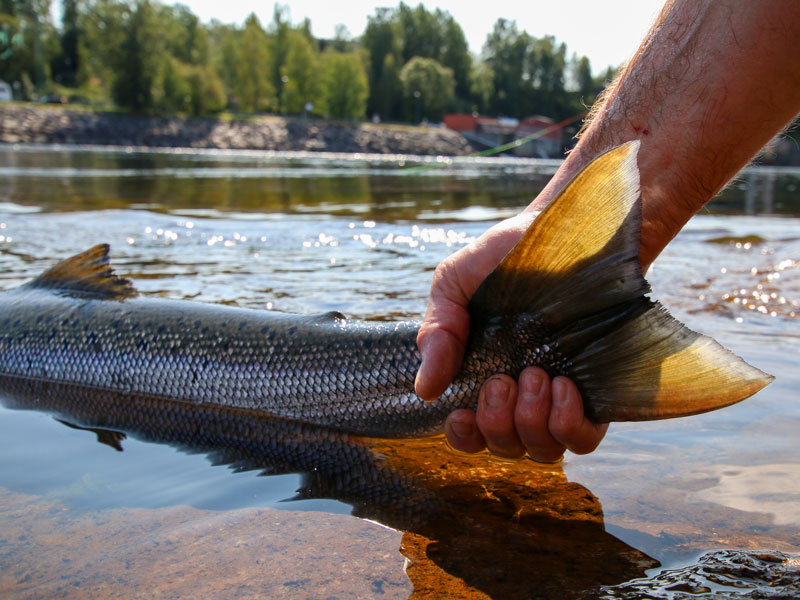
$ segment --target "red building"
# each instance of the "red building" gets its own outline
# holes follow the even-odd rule
[[[562,152],[561,129],[553,127],[554,123],[551,119],[541,116],[531,116],[521,121],[509,118],[495,118],[482,116],[475,114],[458,113],[446,115],[444,119],[445,126],[453,130],[461,132],[467,139],[479,145],[491,148],[531,135],[535,137],[510,151],[517,156],[539,157],[543,158],[560,156]]]

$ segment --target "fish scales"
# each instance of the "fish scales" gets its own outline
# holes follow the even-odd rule
[[[261,409],[274,415],[376,435],[399,430],[405,435],[419,435],[436,431],[444,414],[456,406],[474,405],[474,386],[463,380],[449,390],[445,402],[435,406],[418,398],[413,391],[414,378],[420,362],[416,345],[417,323],[366,323],[346,319],[335,313],[308,317],[172,300],[133,298],[123,302],[80,298],[35,288],[22,288],[0,295],[0,369],[4,374],[175,398],[193,402]]]
[[[357,322],[336,314],[301,316],[139,296],[130,282],[114,275],[108,260],[108,246],[101,245],[58,263],[24,286],[0,294],[0,374],[201,403],[258,410],[276,416],[364,435],[391,437],[424,435],[441,431],[447,415],[457,408],[476,408],[481,384],[495,372],[517,377],[526,366],[541,366],[552,376],[567,375],[579,386],[587,416],[595,422],[658,419],[700,413],[737,402],[763,388],[772,378],[671,317],[662,306],[646,297],[649,289],[638,262],[641,210],[635,142],[609,151],[585,168],[530,225],[520,241],[478,288],[469,304],[470,330],[461,369],[446,392],[437,401],[425,402],[414,394],[414,381],[421,360],[416,345],[418,322]]]

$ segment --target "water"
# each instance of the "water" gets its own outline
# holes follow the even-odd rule
[[[791,170],[749,171],[688,225],[657,261],[648,277],[658,298],[691,327],[707,333],[778,379],[745,403],[706,415],[664,422],[614,425],[598,451],[551,468],[452,453],[440,439],[404,443],[343,438],[322,432],[297,431],[252,415],[184,415],[178,408],[142,400],[126,413],[126,398],[79,398],[86,409],[69,414],[73,423],[128,432],[127,439],[69,427],[49,416],[77,406],[74,389],[16,390],[5,381],[0,419],[0,594],[5,597],[343,597],[442,597],[569,597],[643,577],[679,572],[711,549],[756,549],[800,553],[800,371],[797,358],[800,347],[800,174]],[[421,316],[435,264],[497,221],[524,206],[558,166],[551,161],[494,160],[227,152],[142,152],[8,146],[0,149],[0,289],[14,287],[58,260],[100,242],[110,242],[114,262],[142,293],[297,313],[339,310],[355,318],[398,319]]]

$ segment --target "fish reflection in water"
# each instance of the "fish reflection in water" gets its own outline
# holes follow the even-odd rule
[[[659,563],[604,531],[602,506],[587,488],[568,481],[559,467],[535,468],[529,461],[513,462],[462,457],[442,451],[442,439],[384,440],[365,438],[271,417],[246,410],[194,404],[151,397],[93,390],[85,387],[3,377],[0,381],[0,397],[7,408],[44,411],[75,427],[95,432],[102,443],[120,450],[126,436],[176,447],[186,452],[204,453],[213,464],[226,464],[236,470],[258,470],[262,474],[303,473],[297,499],[332,498],[351,504],[356,517],[377,521],[404,533],[401,550],[408,560],[407,573],[420,597],[440,597],[446,593],[481,593],[497,598],[578,598],[587,591],[641,577]]]

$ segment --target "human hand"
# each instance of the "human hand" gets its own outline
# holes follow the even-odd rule
[[[448,441],[455,449],[467,452],[477,452],[487,448],[498,457],[516,458],[527,454],[536,461],[550,463],[559,461],[567,448],[578,455],[594,451],[608,430],[608,424],[594,424],[585,417],[580,393],[574,383],[566,377],[557,377],[551,380],[545,371],[537,367],[528,367],[520,374],[518,383],[508,376],[500,374],[490,377],[483,386],[480,393],[477,412],[465,409],[455,410],[449,415],[445,424],[445,431]]]
[[[552,382],[543,370],[529,367],[520,374],[519,384],[506,375],[495,375],[486,382],[481,390],[477,412],[465,409],[454,410],[446,421],[445,432],[450,443],[457,450],[476,452],[488,447],[491,452],[503,457],[517,457],[527,453],[536,460],[551,462],[560,458],[566,448],[578,453],[588,453],[595,449],[604,436],[607,425],[596,426],[585,418],[580,393],[568,378],[558,377]],[[443,261],[434,274],[429,305],[417,339],[422,358],[415,385],[417,394],[426,400],[434,400],[444,392],[460,368],[469,332],[468,302],[479,286],[520,239],[537,214],[533,212],[524,212],[491,228],[473,243]]]

